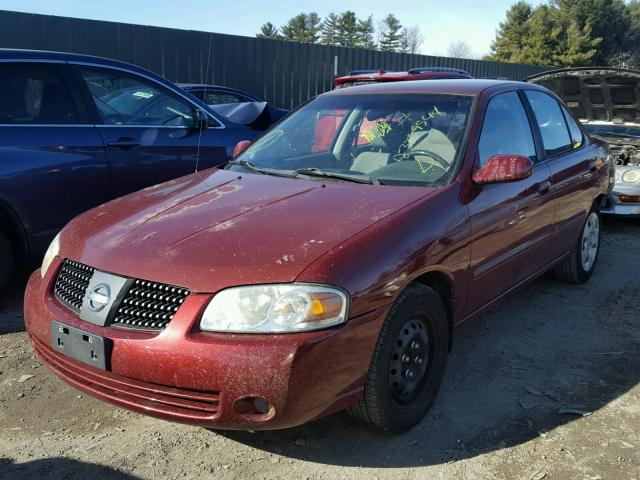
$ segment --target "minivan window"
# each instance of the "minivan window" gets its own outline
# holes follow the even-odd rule
[[[573,143],[570,137],[568,128],[558,102],[546,93],[535,91],[526,91],[526,95],[533,110],[541,134],[546,155],[552,156],[570,149]]]
[[[491,99],[487,107],[478,146],[478,150],[481,166],[485,165],[489,158],[498,154],[513,154],[525,156],[535,162],[536,158],[535,146],[530,124],[521,100],[516,92],[509,92],[497,95]]]
[[[65,125],[78,123],[78,114],[71,96],[58,65],[39,63],[0,63],[0,124],[19,125]]]
[[[81,74],[86,83],[103,123],[107,125],[133,125],[156,126],[191,126],[193,122],[193,106],[185,100],[165,90],[161,87],[151,82],[120,71],[107,69],[82,69]]]
[[[264,169],[290,171],[316,169],[335,174],[376,181],[382,184],[443,184],[449,182],[456,170],[458,155],[467,126],[473,97],[464,95],[422,93],[424,94],[353,94],[321,96],[297,110],[247,149],[230,168],[239,170],[243,161]]]

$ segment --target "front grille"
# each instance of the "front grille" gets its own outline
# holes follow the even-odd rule
[[[85,293],[95,269],[93,268],[67,259],[63,263],[57,278],[54,290],[54,294],[57,299],[66,306],[75,312],[79,314]]]
[[[190,292],[186,289],[170,285],[143,280],[135,279],[131,283],[119,304],[112,305],[116,312],[111,323],[117,326],[140,329],[153,330],[164,330]],[[55,283],[54,292],[55,297],[64,305],[73,311],[79,314],[85,294],[95,269],[80,263],[66,259],[63,263]]]
[[[144,280],[135,280],[122,301],[113,320],[113,324],[137,328],[154,329],[164,329],[171,320],[189,293],[186,289]]]

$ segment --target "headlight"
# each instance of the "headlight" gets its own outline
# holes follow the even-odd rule
[[[43,279],[45,275],[54,258],[59,254],[60,246],[60,232],[54,238],[47,250],[44,256],[42,264],[40,271],[41,276]]]
[[[615,172],[614,179],[615,177],[615,182],[619,182],[621,180],[621,176],[622,176],[620,171],[616,169]]]
[[[199,324],[202,330],[221,332],[254,333],[297,332],[321,329],[346,322],[347,306],[347,296],[338,289],[312,284],[275,284],[268,285],[236,287],[223,290],[215,295],[207,307]]]
[[[636,169],[630,169],[632,170],[628,170],[622,174],[622,181],[626,183],[640,183],[640,170]]]

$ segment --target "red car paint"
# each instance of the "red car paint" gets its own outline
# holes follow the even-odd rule
[[[393,301],[408,284],[417,280],[430,284],[444,295],[454,327],[552,266],[576,243],[591,205],[609,192],[614,168],[607,160],[604,145],[586,136],[582,148],[537,164],[528,178],[510,183],[483,185],[471,181],[479,167],[476,149],[487,102],[498,93],[521,89],[547,91],[537,86],[508,82],[466,80],[454,81],[405,82],[358,87],[358,94],[405,93],[456,93],[476,96],[461,167],[454,181],[442,187],[384,186],[284,178],[212,169],[162,184],[108,203],[78,217],[62,231],[60,252],[42,279],[38,271],[31,276],[25,297],[25,322],[32,345],[43,362],[65,381],[96,397],[133,410],[165,419],[219,428],[270,429],[291,427],[345,408],[362,397],[365,378],[381,325]],[[199,331],[200,316],[215,293],[230,286],[296,281],[325,284],[342,288],[350,296],[349,320],[343,325],[319,331],[287,334],[224,334]],[[100,327],[83,321],[53,297],[53,285],[64,257],[119,275],[182,286],[192,291],[165,330],[159,333]],[[52,319],[112,340],[111,370],[99,370],[56,353],[49,345]],[[248,413],[242,408],[244,398],[263,397],[272,403],[268,414]],[[349,88],[328,93],[347,96]]]
[[[342,88],[348,86],[361,85],[367,83],[378,83],[404,81],[423,80],[454,79],[463,79],[472,78],[468,73],[460,70],[444,68],[440,70],[436,67],[431,70],[425,71],[418,69],[398,72],[381,70],[362,73],[355,72],[342,77],[337,77],[334,81],[336,88]]]

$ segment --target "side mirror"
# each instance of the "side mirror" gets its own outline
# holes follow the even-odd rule
[[[235,147],[233,153],[233,158],[235,158],[238,156],[251,145],[252,142],[248,140],[243,140],[239,142],[238,142]]]
[[[474,183],[479,184],[486,184],[510,182],[521,180],[530,176],[533,172],[533,163],[529,158],[521,155],[505,154],[500,154],[490,157],[485,165],[480,169],[474,171],[472,177]]]
[[[202,110],[198,109],[193,110],[192,124],[192,128],[199,130],[205,128],[208,123],[208,119],[206,115]]]

